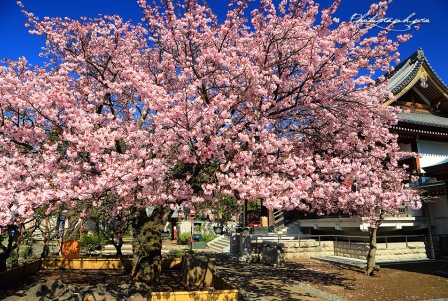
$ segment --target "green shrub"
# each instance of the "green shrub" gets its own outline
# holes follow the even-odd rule
[[[22,251],[20,253],[21,258],[26,259],[28,259],[33,258],[34,254],[34,250],[33,245],[26,245]]]
[[[198,234],[202,232],[202,225],[195,225],[194,228],[194,233],[198,233]]]
[[[187,248],[183,249],[180,249],[175,251],[174,257],[177,258],[181,258],[185,255],[189,254],[190,250]]]
[[[178,238],[178,242],[182,245],[188,245],[188,242],[189,244],[191,238],[191,234],[187,232],[183,233],[181,233]]]
[[[202,238],[201,240],[207,243],[213,240],[215,237],[214,233],[210,232],[208,232],[203,234],[202,233]]]
[[[7,258],[6,263],[7,269],[12,269],[18,267],[18,258],[17,254],[13,253],[15,254],[11,254],[10,257]]]
[[[80,242],[80,247],[83,251],[90,252],[94,251],[96,249],[101,246],[104,242],[104,240],[102,236],[95,234],[91,234],[83,233]]]

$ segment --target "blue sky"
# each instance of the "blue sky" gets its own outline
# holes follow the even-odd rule
[[[425,18],[429,20],[430,24],[422,24],[419,30],[406,31],[414,35],[410,41],[400,46],[401,59],[404,59],[421,47],[433,68],[444,82],[448,85],[448,0],[394,0],[390,6],[387,16],[394,19],[403,20],[412,14],[416,14],[411,19],[420,19]],[[117,14],[126,19],[131,19],[135,22],[139,22],[141,18],[141,12],[135,0],[22,0],[27,10],[40,17],[49,16],[66,16],[77,19],[82,16],[95,17],[99,14]],[[44,43],[41,38],[28,34],[28,30],[24,25],[26,20],[15,0],[0,0],[0,58],[16,59],[21,56],[25,56],[32,63],[41,63],[38,54]],[[374,1],[370,0],[341,0],[341,5],[336,15],[342,20],[349,20],[355,14],[363,14]],[[225,13],[228,0],[208,0],[209,5],[222,17]],[[325,7],[332,1],[329,0],[315,0]]]

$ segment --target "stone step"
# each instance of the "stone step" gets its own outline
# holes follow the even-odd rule
[[[220,246],[225,247],[229,245],[230,243],[230,239],[219,239],[221,240],[213,241],[209,242],[209,245],[216,246]]]
[[[230,241],[219,241],[212,244],[208,244],[210,245],[208,246],[212,245],[211,246],[224,248],[228,246],[230,243]]]
[[[224,252],[229,252],[230,248],[230,239],[228,236],[224,235],[219,237],[218,237],[213,240],[207,244],[210,250],[221,253]]]

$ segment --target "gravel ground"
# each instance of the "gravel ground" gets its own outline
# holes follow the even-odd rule
[[[387,301],[414,300],[448,300],[448,261],[429,261],[421,263],[394,264],[382,267],[378,277],[367,277],[362,268],[317,260],[312,260],[287,264],[283,267],[275,268],[255,263],[241,263],[230,257],[215,255],[217,259],[217,267],[219,272],[225,274],[246,293],[247,300],[262,300],[266,301],[287,300],[327,300],[372,301],[376,300]],[[92,296],[93,300],[143,300],[149,290],[170,291],[196,289],[185,287],[180,281],[180,271],[167,272],[162,278],[161,284],[156,288],[132,282],[127,271],[96,271],[43,271],[20,282],[13,283],[0,291],[0,300],[16,301],[29,300],[84,300],[76,297]]]

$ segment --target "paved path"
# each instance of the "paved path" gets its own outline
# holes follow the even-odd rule
[[[238,261],[237,258],[223,255],[219,256],[216,253],[213,257],[217,259],[217,272],[232,284],[239,288],[244,300],[251,301],[320,301],[328,300],[345,301],[345,299],[317,289],[309,285],[284,278],[276,274],[276,269],[272,267],[259,264],[243,263]]]
[[[357,259],[338,256],[327,256],[323,257],[312,257],[315,259],[333,262],[347,265],[360,267],[365,268],[366,266],[366,260],[364,259]],[[376,263],[382,266],[402,264],[406,264],[420,262],[430,262],[434,261],[434,260],[426,258],[421,258],[423,259],[405,260],[386,260],[377,260]]]
[[[258,264],[239,262],[237,258],[232,256],[218,253],[212,254],[208,254],[207,250],[197,252],[216,258],[217,272],[230,282],[234,287],[238,287],[245,301],[322,301],[326,300],[337,301],[346,301],[345,299],[317,289],[310,285],[298,281],[294,281],[284,277],[274,267]],[[324,257],[316,257],[316,259],[329,261],[352,266],[365,267],[367,261],[359,259],[354,259],[337,256],[328,256]],[[163,252],[169,252],[175,250],[184,249],[188,246],[183,246],[177,245],[175,241],[164,241]],[[397,261],[379,261],[380,265],[397,264]],[[421,261],[427,260],[432,261],[429,259],[422,259]]]
[[[279,275],[274,267],[258,264],[239,262],[237,258],[228,254],[212,253],[206,252],[209,250],[197,250],[197,252],[216,259],[217,273],[219,273],[235,287],[239,289],[245,301],[323,301],[327,300],[342,301],[347,301],[342,298],[317,289],[309,285],[297,281],[293,281]],[[175,241],[164,240],[163,247],[163,252],[170,252],[187,248],[187,246],[177,245]]]

